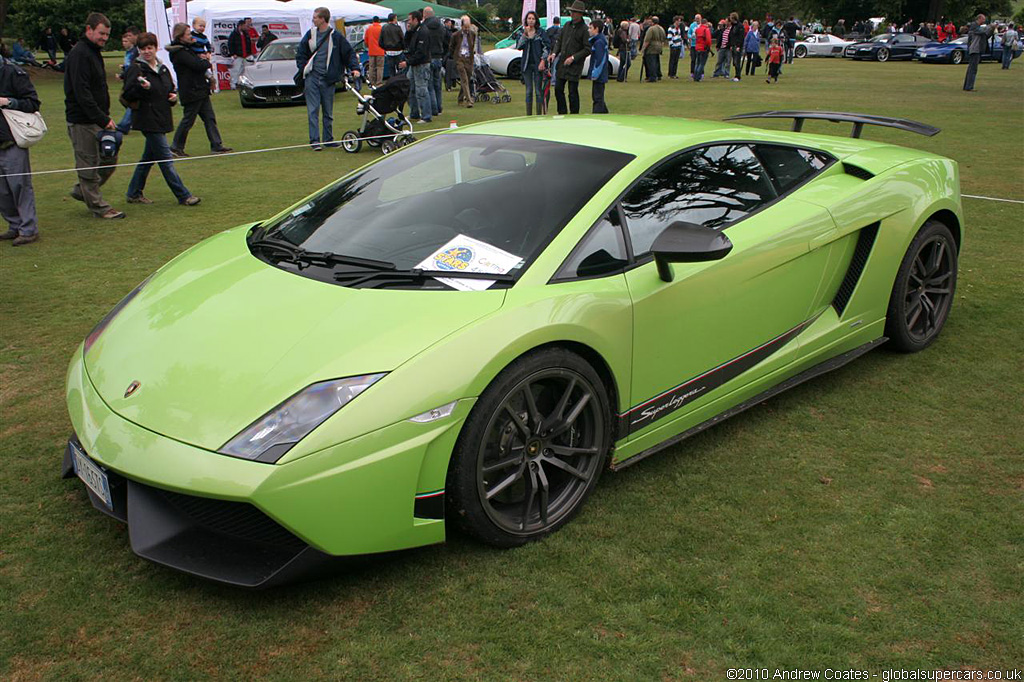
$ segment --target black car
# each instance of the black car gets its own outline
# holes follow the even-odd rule
[[[856,59],[868,59],[883,62],[899,59],[912,60],[915,56],[917,50],[929,43],[930,39],[907,33],[881,34],[868,41],[849,45],[844,52],[845,57]]]

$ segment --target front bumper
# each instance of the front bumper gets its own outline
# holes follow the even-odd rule
[[[128,524],[132,549],[141,556],[161,564],[213,580],[248,587],[261,587],[286,582],[333,557],[383,553],[444,541],[443,490],[449,458],[462,425],[474,401],[462,400],[448,418],[426,424],[403,421],[285,464],[271,465],[225,456],[167,438],[128,421],[109,410],[89,380],[79,347],[69,368],[66,397],[77,446],[108,475],[115,507],[112,512],[90,491],[94,506]],[[70,448],[65,452],[64,475],[69,476]]]

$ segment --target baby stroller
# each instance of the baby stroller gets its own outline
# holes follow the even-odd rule
[[[341,146],[347,153],[356,153],[360,151],[364,137],[370,147],[379,147],[383,154],[388,154],[415,141],[411,122],[406,117],[403,110],[409,96],[410,86],[408,78],[404,75],[395,75],[377,88],[370,87],[370,96],[364,96],[354,87],[348,87],[358,100],[356,113],[363,116],[362,126],[358,131],[348,130],[341,136]]]
[[[510,102],[512,98],[507,89],[499,83],[490,67],[485,60],[474,60],[474,74],[471,88],[474,101],[479,102],[491,101],[496,104]]]

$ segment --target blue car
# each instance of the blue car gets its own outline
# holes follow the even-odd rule
[[[922,62],[961,64],[967,60],[968,38],[964,36],[953,41],[943,43],[939,42],[931,42],[916,51],[915,58]],[[987,42],[980,61],[1000,61],[1002,57],[1002,39],[997,35]],[[1018,52],[1014,57],[1019,56]]]

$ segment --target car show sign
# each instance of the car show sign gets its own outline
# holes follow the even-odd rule
[[[519,257],[508,253],[491,245],[461,234],[449,241],[417,265],[419,269],[430,270],[451,271],[454,275],[460,272],[506,274],[523,260]],[[454,288],[465,291],[483,291],[493,284],[494,280],[465,279],[438,277],[439,281]]]

